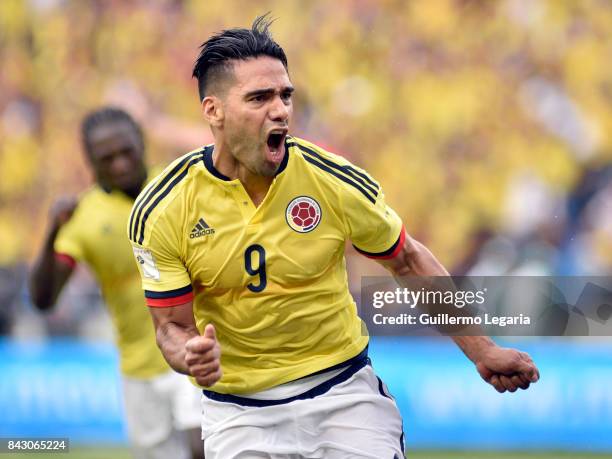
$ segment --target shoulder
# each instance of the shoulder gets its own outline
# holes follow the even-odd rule
[[[329,152],[317,145],[300,138],[294,137],[289,137],[287,144],[297,156],[311,167],[322,181],[328,182],[333,186],[340,187],[352,193],[356,193],[373,203],[376,201],[379,194],[380,186],[365,170],[355,165],[345,158],[339,155]]]
[[[151,228],[171,203],[181,196],[181,190],[190,183],[195,171],[202,166],[202,161],[205,151],[211,146],[207,146],[192,151],[174,160],[148,183],[136,199],[128,223],[128,234],[132,242],[142,244]]]
[[[104,191],[95,184],[78,195],[78,203],[70,219],[62,226],[58,235],[58,239],[64,241],[68,239],[75,240],[88,235],[91,231],[91,226],[92,222],[97,220],[100,208],[104,203]]]
[[[98,214],[100,207],[104,202],[107,196],[106,192],[97,185],[93,185],[78,195],[78,203],[74,213],[70,221],[77,221],[82,218],[88,218],[92,214]]]
[[[290,136],[287,139],[287,146],[293,147],[293,151],[297,153],[300,157],[307,158],[312,158],[320,160],[324,159],[332,161],[337,164],[346,165],[352,165],[347,159],[340,155],[329,152],[322,147],[307,140],[296,137]]]
[[[78,199],[80,205],[84,204],[87,205],[97,202],[103,199],[103,195],[106,193],[97,185],[93,185],[88,188],[79,194]]]
[[[172,161],[169,165],[164,168],[158,166],[151,169],[152,174],[154,175],[137,198],[136,201],[137,202],[146,195],[153,188],[174,183],[180,183],[187,177],[193,166],[202,162],[204,153],[210,146],[201,147],[183,155]]]

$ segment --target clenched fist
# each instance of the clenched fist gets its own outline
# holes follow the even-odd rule
[[[78,204],[77,198],[73,196],[62,196],[55,201],[52,206],[49,213],[49,218],[52,229],[59,229],[70,220]]]
[[[537,382],[539,378],[539,371],[529,355],[526,353],[513,349],[494,346],[485,351],[481,357],[475,362],[477,370],[483,379],[494,387],[498,392],[502,393],[506,391],[514,392],[518,389],[527,389],[531,383]]]
[[[185,345],[186,352],[185,357],[185,361],[188,367],[190,375],[193,376],[198,384],[204,387],[209,387],[213,385],[222,378],[222,373],[220,361],[221,352],[219,343],[216,338],[215,329],[212,324],[208,324],[205,328],[203,335],[194,337],[187,341]]]

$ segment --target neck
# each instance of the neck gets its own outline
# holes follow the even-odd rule
[[[235,158],[228,149],[222,145],[216,146],[213,152],[213,165],[218,171],[232,180],[239,179],[253,203],[257,206],[263,201],[274,179],[273,175],[271,177],[260,175],[249,169]]]
[[[134,200],[136,199],[142,190],[146,182],[147,178],[147,170],[143,169],[139,182],[134,186],[126,189],[116,188],[115,189],[123,193]],[[108,193],[113,192],[113,187],[110,186],[102,181],[98,181],[98,185]]]
[[[124,190],[122,190],[126,195],[135,200],[137,198],[141,191],[144,186],[146,180],[146,176],[145,176],[141,183],[138,185],[132,188]]]

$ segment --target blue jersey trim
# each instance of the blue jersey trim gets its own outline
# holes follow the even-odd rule
[[[289,148],[288,137],[286,137],[285,140],[285,154],[275,174],[275,176],[277,176],[285,170],[287,166],[289,158]]]
[[[318,374],[348,365],[346,369],[337,375],[321,384],[301,394],[283,399],[275,400],[262,400],[228,394],[222,394],[207,390],[203,390],[204,395],[209,399],[217,401],[237,404],[242,406],[257,407],[275,406],[289,403],[294,401],[314,398],[327,392],[336,385],[346,381],[358,371],[367,365],[372,363],[367,355],[368,346],[356,356],[342,363],[312,374]]]
[[[357,170],[353,167],[347,165],[343,168],[353,173],[351,175],[355,174],[361,177],[369,183],[378,190],[380,189],[380,186],[373,180],[365,174]]]
[[[212,156],[213,152],[213,148],[204,152],[204,164],[207,170],[214,176],[224,181],[231,181],[231,179],[220,172],[214,167]]]
[[[201,154],[197,156],[192,158],[187,164],[186,168],[177,176],[172,180],[168,186],[151,204],[144,213],[140,222],[140,228],[139,233],[140,235],[137,242],[138,244],[142,244],[144,240],[145,230],[145,225],[147,220],[151,213],[155,208],[171,191],[176,185],[182,181],[184,177],[188,174],[190,167],[202,160]]]
[[[372,204],[376,204],[376,199],[370,195],[367,191],[357,184],[345,176],[337,172],[331,168],[317,161],[311,157],[304,155],[304,159],[315,166],[327,172],[355,188],[367,198]]]
[[[231,181],[232,179],[223,174],[214,167],[213,159],[212,156],[213,152],[213,148],[209,148],[211,149],[204,152],[204,163],[207,170],[214,176],[224,181]],[[289,145],[286,138],[285,143],[285,154],[274,176],[276,176],[283,172],[287,166],[289,153]]]
[[[152,299],[163,299],[176,297],[184,295],[189,293],[193,291],[192,285],[187,285],[187,286],[177,289],[160,292],[151,291],[149,290],[145,290],[145,297]]]
[[[140,218],[144,208],[156,194],[160,192],[164,187],[178,172],[185,164],[195,157],[202,154],[202,150],[191,154],[184,158],[169,172],[165,176],[157,185],[149,189],[147,193],[138,198],[136,201],[130,217],[130,232],[129,236],[132,241],[136,242]]]
[[[368,252],[359,248],[353,244],[356,251],[366,256],[373,258],[385,258],[394,253],[398,246],[402,241],[403,227],[395,243],[388,249],[382,252],[375,253],[373,252]]]
[[[296,146],[305,153],[316,159],[330,168],[334,169],[343,173],[350,179],[367,190],[376,197],[378,196],[378,192],[379,186],[365,175],[366,174],[361,173],[352,167],[347,165],[340,165],[322,156],[312,149],[298,143],[290,144]]]

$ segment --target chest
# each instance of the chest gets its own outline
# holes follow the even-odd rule
[[[255,207],[242,187],[238,185],[214,196],[203,194],[194,197],[191,201],[192,208],[188,212],[188,224],[184,229],[185,263],[194,284],[210,289],[221,289],[246,288],[256,293],[275,286],[282,288],[310,282],[324,275],[331,265],[342,259],[345,241],[343,226],[327,198],[316,190],[309,190],[302,194],[297,190],[274,189],[259,206]]]
[[[135,269],[131,247],[126,236],[126,228],[131,208],[130,203],[123,203],[110,205],[100,202],[96,207],[96,212],[90,212],[81,226],[86,259],[100,277],[114,277],[134,274]]]

